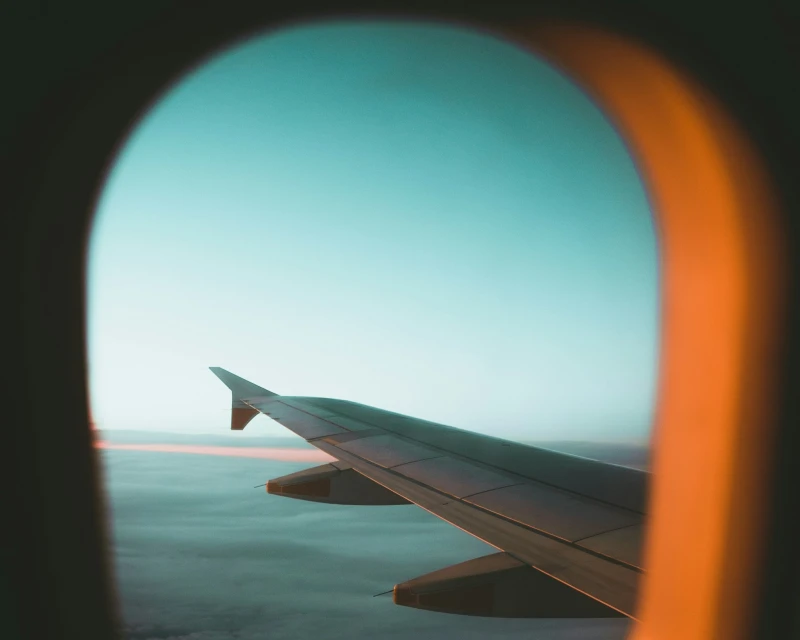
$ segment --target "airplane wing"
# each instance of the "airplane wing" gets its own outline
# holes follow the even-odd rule
[[[344,504],[415,504],[493,546],[499,552],[436,571],[394,586],[395,604],[442,612],[501,617],[635,617],[637,582],[643,570],[640,554],[649,473],[479,434],[343,400],[277,395],[216,366],[210,368],[232,391],[232,429],[243,429],[256,414],[263,413],[335,458],[336,462],[272,480],[266,485],[269,493],[307,500]]]

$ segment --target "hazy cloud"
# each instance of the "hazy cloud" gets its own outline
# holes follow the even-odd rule
[[[130,640],[205,640],[273,638],[351,639],[364,637],[397,638],[535,638],[541,640],[615,640],[623,637],[628,623],[617,620],[514,620],[465,617],[414,610],[393,605],[391,596],[371,597],[400,582],[456,562],[493,552],[492,548],[414,506],[360,507],[317,504],[266,495],[252,486],[309,465],[260,459],[181,455],[131,450],[104,450],[103,457],[111,507],[115,557],[125,636]],[[195,436],[195,444],[209,446],[203,436]],[[140,435],[144,441],[153,439],[150,433]],[[135,434],[126,434],[126,441],[135,440]]]

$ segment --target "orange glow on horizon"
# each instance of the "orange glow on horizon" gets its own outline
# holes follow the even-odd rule
[[[305,449],[290,447],[246,447],[226,446],[192,445],[157,443],[138,444],[116,443],[100,440],[95,443],[95,447],[101,449],[157,452],[232,457],[265,459],[277,461],[296,462],[314,462],[322,464],[336,460],[332,456],[318,449]]]

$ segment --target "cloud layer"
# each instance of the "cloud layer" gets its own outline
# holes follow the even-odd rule
[[[371,597],[401,581],[495,550],[413,506],[361,507],[318,504],[266,495],[252,486],[309,465],[283,460],[172,454],[157,450],[106,447],[102,452],[113,534],[115,562],[125,635],[130,640],[205,640],[273,638],[277,639],[430,638],[535,638],[539,640],[616,640],[624,638],[627,622],[616,620],[508,620],[453,616],[396,607],[389,596]],[[196,435],[194,446],[209,447],[213,444]],[[127,433],[126,444],[134,445],[135,434]],[[140,437],[152,440],[152,433]]]

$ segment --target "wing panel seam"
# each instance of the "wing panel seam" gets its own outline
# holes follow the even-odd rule
[[[566,545],[574,549],[631,570],[637,573],[644,573],[644,569],[579,545],[574,542],[518,521],[475,504],[467,502],[460,498],[437,488],[425,484],[397,472],[390,468],[381,467],[355,454],[342,450],[345,454],[353,457],[377,470],[389,473],[400,480],[412,483],[422,488],[448,498],[452,501],[457,501],[469,508],[475,509],[533,533]],[[449,522],[445,517],[434,514],[439,517]],[[609,531],[603,531],[594,535],[600,535]],[[480,537],[468,531],[466,531],[475,537]],[[407,496],[402,496],[407,499],[414,501]],[[373,481],[381,483],[370,477]],[[414,503],[423,508],[421,504]]]

